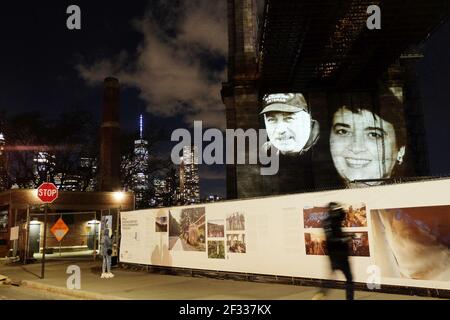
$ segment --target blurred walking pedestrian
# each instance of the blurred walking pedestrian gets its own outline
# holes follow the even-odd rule
[[[349,244],[352,238],[352,236],[345,235],[342,231],[342,224],[346,214],[342,207],[342,205],[336,202],[330,202],[328,215],[324,221],[324,229],[326,237],[326,244],[331,266],[331,275],[333,275],[336,270],[340,270],[344,273],[346,280],[346,300],[354,300],[354,290],[353,279],[349,261]],[[327,289],[323,288],[313,297],[313,300],[317,300],[323,298],[326,294]]]

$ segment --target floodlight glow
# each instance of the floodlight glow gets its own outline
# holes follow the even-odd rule
[[[123,200],[125,196],[126,195],[122,192],[114,192],[113,196],[115,200],[119,202]]]

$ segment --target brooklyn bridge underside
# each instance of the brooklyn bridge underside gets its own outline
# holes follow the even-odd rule
[[[266,0],[264,6],[263,19],[259,27],[259,70],[262,90],[274,92],[303,91],[308,88],[331,86],[340,88],[360,86],[367,87],[393,62],[410,47],[419,45],[437,28],[449,18],[449,0],[434,0],[430,1],[416,0],[405,1],[401,0],[351,0],[347,1],[325,0],[298,0],[294,1],[278,0]],[[366,23],[369,16],[366,9],[371,5],[378,5],[381,10],[381,29],[368,30]]]

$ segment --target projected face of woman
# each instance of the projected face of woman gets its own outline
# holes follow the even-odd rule
[[[340,176],[347,182],[355,180],[370,179],[377,179],[390,177],[396,162],[399,152],[403,155],[404,147],[399,150],[396,141],[396,137],[394,128],[392,124],[382,119],[377,115],[365,109],[359,110],[355,113],[345,107],[341,107],[334,115],[331,131],[330,140],[330,150],[334,164]]]

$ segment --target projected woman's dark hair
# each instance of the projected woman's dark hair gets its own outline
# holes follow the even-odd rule
[[[406,150],[406,138],[401,106],[394,96],[390,97],[394,103],[379,106],[378,110],[374,110],[371,98],[363,98],[352,95],[350,99],[346,98],[341,100],[336,107],[331,123],[330,142],[330,150],[333,163],[339,175],[347,185],[363,180],[371,180],[370,184],[379,184],[384,179],[393,177],[394,173],[403,163]]]

